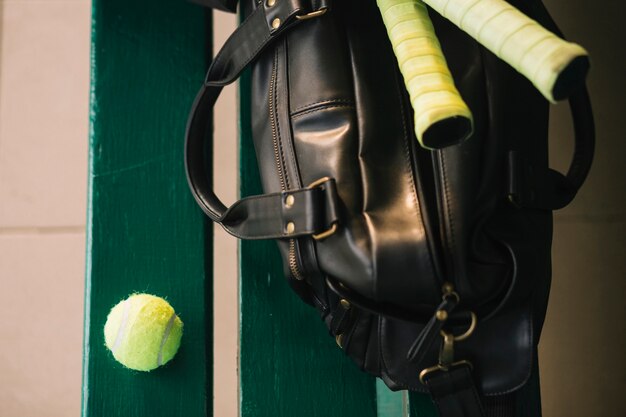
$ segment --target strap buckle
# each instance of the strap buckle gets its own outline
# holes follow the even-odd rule
[[[426,385],[426,379],[428,376],[437,372],[447,372],[454,368],[462,366],[466,366],[473,370],[473,366],[471,362],[467,360],[460,360],[462,361],[453,362],[446,366],[439,364],[425,369],[420,372],[419,377],[420,382],[424,385]]]
[[[447,372],[451,369],[460,366],[467,366],[471,369],[473,369],[472,363],[466,360],[454,361],[454,343],[465,340],[472,335],[476,328],[477,324],[477,317],[475,313],[470,311],[471,321],[467,330],[462,334],[458,336],[443,330],[439,331],[443,339],[439,354],[439,363],[436,365],[422,370],[419,375],[420,382],[425,385],[426,377],[430,374],[437,372]],[[450,292],[444,295],[444,297],[457,293]],[[446,320],[447,316],[443,319]]]
[[[325,239],[331,236],[337,231],[338,227],[336,222],[331,224],[329,229],[321,233],[312,235],[313,239],[317,241]],[[319,179],[308,185],[307,188],[310,189],[315,188],[331,180],[331,178],[327,176]],[[322,9],[323,11],[327,10],[327,8]],[[317,12],[312,12],[315,13]]]
[[[315,11],[302,15],[297,15],[294,17],[298,20],[302,21],[311,19],[322,16],[323,15],[328,11],[328,7],[323,7]]]

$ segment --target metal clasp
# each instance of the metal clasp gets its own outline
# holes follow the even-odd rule
[[[436,372],[446,372],[453,368],[463,365],[473,368],[472,363],[466,360],[454,361],[454,343],[465,340],[472,335],[475,330],[477,323],[477,317],[474,312],[470,312],[471,318],[471,322],[466,332],[460,335],[456,336],[443,330],[440,333],[443,339],[439,354],[439,363],[436,365],[422,370],[419,375],[419,379],[422,384],[425,384],[425,377],[429,374]]]
[[[327,6],[316,11],[311,12],[304,15],[296,15],[295,18],[302,21],[312,19],[324,15],[328,10]]]
[[[332,235],[336,232],[338,228],[337,223],[332,223],[329,229],[321,233],[312,235],[313,239],[318,240],[322,240]],[[307,186],[308,189],[311,189],[317,187],[330,180],[330,177],[324,177],[315,181]],[[325,11],[327,9],[320,9]],[[312,12],[315,13],[317,12]]]

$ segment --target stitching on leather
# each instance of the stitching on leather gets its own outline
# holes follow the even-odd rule
[[[350,100],[340,99],[334,99],[330,100],[323,100],[301,106],[293,110],[291,113],[292,116],[297,114],[301,111],[311,109],[315,107],[327,104],[335,104],[333,103],[339,104],[354,105],[354,101]]]
[[[430,395],[436,405],[436,407],[440,414],[441,410],[441,406],[440,399],[441,398]],[[427,384],[429,391],[429,395],[430,393],[430,388],[431,386],[428,379],[427,378],[426,383]]]
[[[450,207],[450,189],[448,180],[446,164],[444,151],[439,151],[439,158],[441,162],[441,175],[444,183],[445,197],[444,201],[446,206],[447,216],[448,221],[449,225],[449,232],[446,237],[450,246],[450,247],[454,247],[455,242],[454,219],[451,212]],[[454,270],[454,263],[452,260],[451,265],[453,270]],[[454,271],[450,271],[447,272],[454,275]]]
[[[363,356],[363,369],[365,369],[367,361],[368,354],[370,350],[371,341],[372,325],[372,315],[363,311],[359,311],[358,316],[357,323],[361,323],[361,321],[367,321],[366,328],[367,326],[366,339],[365,348]],[[362,316],[366,314],[368,315],[365,318]],[[380,372],[380,369],[376,369],[377,372]],[[379,366],[378,362],[377,364],[378,368]]]
[[[474,381],[471,373],[469,369],[470,368],[465,368],[464,371],[472,381],[471,389],[470,391],[472,392],[474,399],[479,406],[479,407],[482,412],[482,401],[481,403],[480,398],[478,395],[476,385]]]
[[[274,239],[290,239],[310,236],[316,232],[314,231],[307,231],[287,236],[280,234],[261,235],[257,235],[253,236],[253,240]],[[233,231],[232,229],[222,224],[228,233],[235,237],[242,239],[251,239],[251,238]]]
[[[423,218],[415,184],[416,180],[412,169],[411,158],[408,141],[410,140],[406,123],[406,115],[402,100],[402,94],[399,85],[397,72],[393,70],[393,74],[397,95],[400,99],[400,111],[404,136],[403,144],[405,160],[405,170],[408,174],[408,182],[411,189],[416,217],[423,221]]]
[[[380,358],[382,367],[381,372],[383,368],[385,373],[389,379],[392,379],[388,371],[387,362],[385,358],[385,345],[383,345],[383,323],[384,319],[382,315],[377,315],[378,323],[378,341],[380,353]]]
[[[299,117],[305,115],[317,112],[334,108],[350,108],[354,109],[356,107],[352,104],[335,104],[337,105],[332,105],[320,107],[306,111],[301,112],[297,114],[293,114],[290,116],[294,119]]]
[[[507,390],[504,390],[487,394],[486,396],[491,396],[504,395],[509,394],[521,388],[525,384],[527,383],[531,376],[533,371],[533,362],[536,350],[536,349],[533,345],[531,349],[530,355],[528,355],[527,368],[528,369],[527,376],[521,383]],[[525,320],[526,326],[528,327],[529,339],[529,344],[534,344],[533,340],[534,328],[532,324],[532,310],[529,306],[527,311],[529,319]],[[534,294],[533,297],[534,300]]]
[[[361,188],[354,187],[354,194],[356,202],[360,203],[360,216],[357,217],[363,221],[364,228],[367,229],[369,228],[367,216],[365,212],[365,190],[363,166],[360,153],[361,147],[361,133],[359,125],[360,116],[358,106],[353,106],[354,126],[356,141],[356,155],[352,156],[358,168],[358,183]],[[347,59],[350,61],[352,94],[355,104],[356,102],[356,85],[358,78],[356,74],[356,66],[354,52],[354,41],[343,26],[342,34],[347,46]],[[370,252],[372,248],[371,239],[367,239],[367,248]],[[374,272],[374,264],[370,259],[368,267]],[[375,284],[372,284],[373,293],[375,293]],[[357,181],[353,182],[356,186]],[[368,235],[369,230],[365,233]]]
[[[309,236],[317,232],[316,230],[305,230],[286,237],[283,233],[263,235],[247,235],[236,232],[233,226],[223,223],[231,212],[238,206],[245,203],[247,201],[254,199],[268,199],[280,197],[285,193],[273,193],[271,194],[266,194],[258,196],[254,196],[246,197],[233,203],[227,210],[219,223],[227,232],[233,236],[244,239],[250,238],[259,239],[284,239]],[[309,192],[312,190],[306,188],[288,192],[292,195],[297,195]]]
[[[298,188],[302,188],[302,181],[299,169],[298,161],[295,152],[295,142],[293,132],[293,128],[291,124],[290,114],[287,115],[288,131],[289,135],[286,146],[289,152],[289,157],[294,173],[294,186]],[[290,85],[288,59],[289,54],[287,37],[284,37],[283,44],[285,60],[284,67],[285,83],[287,87],[286,100],[287,113],[289,113],[289,101],[290,103],[289,88]]]
[[[239,31],[237,30],[227,40],[221,49],[218,53],[213,60],[211,67],[213,67],[213,64],[221,60],[221,58],[223,55],[224,51],[228,49],[227,46],[232,43],[235,36],[233,35]],[[264,37],[260,45],[254,52],[249,59],[245,61],[244,67],[248,65],[256,55],[260,49],[262,49],[267,40],[271,38],[271,36],[268,32],[268,36]],[[255,15],[256,9],[245,19],[239,27],[240,28],[244,27],[246,23],[252,19]],[[221,77],[225,74],[220,74]]]
[[[355,320],[354,318],[353,321],[346,336],[347,336],[346,339],[344,349],[347,352],[352,340],[353,336],[356,331],[356,329],[358,326],[358,316]],[[348,321],[349,320],[353,317],[348,317]],[[350,313],[347,314],[351,315]]]

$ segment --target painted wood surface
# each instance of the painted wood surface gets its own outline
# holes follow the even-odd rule
[[[304,304],[289,287],[284,275],[277,247],[274,241],[242,241],[240,249],[240,393],[241,401],[240,408],[242,417],[329,417],[333,416],[352,417],[376,417],[376,396],[375,379],[363,373],[343,353],[328,334],[315,309]],[[249,115],[249,75],[245,74],[241,82],[241,146],[240,159],[241,195],[246,196],[261,193],[258,170],[250,134]]]
[[[187,114],[196,91],[201,84],[206,65],[205,11],[184,1],[154,0],[93,0],[91,111],[87,275],[86,280],[83,397],[82,415],[86,417],[123,416],[203,417],[211,414],[212,382],[212,319],[211,238],[205,231],[204,219],[188,191],[183,165],[183,140]],[[104,346],[103,327],[109,308],[132,292],[147,292],[167,298],[185,323],[181,349],[168,365],[148,373],[128,370],[116,362]]]
[[[408,391],[396,391],[396,392],[389,390],[382,380],[378,379],[376,380],[377,402],[377,417],[408,417],[409,413],[408,406],[409,408]]]

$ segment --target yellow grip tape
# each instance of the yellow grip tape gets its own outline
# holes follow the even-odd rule
[[[471,129],[457,132],[463,136],[456,138],[440,138],[443,144],[457,143],[467,138],[471,133],[473,123],[472,114],[460,95],[454,83],[425,5],[419,0],[376,0],[384,22],[406,86],[415,115],[415,133],[421,145],[426,148],[437,147],[438,139],[431,139],[425,144],[424,133],[435,124],[449,119],[466,118]]]
[[[579,45],[563,40],[503,0],[424,0],[424,2],[476,40],[531,81],[547,100],[555,103],[554,88],[561,74],[576,58],[588,56],[587,51]]]

